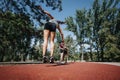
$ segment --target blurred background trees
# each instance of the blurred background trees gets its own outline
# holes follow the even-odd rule
[[[61,11],[62,9],[61,4],[61,0],[26,0],[1,0],[0,3],[0,61],[18,61],[35,60],[40,60],[42,56],[41,51],[42,53],[43,32],[42,25],[43,25],[41,21],[42,20],[47,20],[47,16],[42,13],[36,6],[43,4],[46,4],[47,7],[51,7],[53,10],[58,9]],[[34,21],[39,23],[40,27],[36,27]],[[39,42],[39,46],[38,44]]]
[[[74,33],[74,34],[77,38],[77,42],[80,48],[80,52],[79,52],[81,56],[81,60],[82,60],[87,56],[85,55],[89,54],[90,61],[120,61],[120,49],[119,44],[120,38],[119,32],[120,34],[120,28],[119,24],[120,16],[120,7],[118,7],[118,5],[120,2],[120,0],[102,0],[102,2],[99,1],[101,0],[95,0],[91,9],[87,10],[83,9],[84,10],[76,10],[76,16],[75,18],[70,16],[71,17],[67,17],[66,20],[68,27],[67,25],[67,30],[68,30]],[[87,52],[84,52],[84,46],[85,44],[89,45],[89,53],[86,49]]]

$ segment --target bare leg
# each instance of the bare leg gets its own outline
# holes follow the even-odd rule
[[[64,61],[63,60],[63,55],[65,54],[61,53],[60,54],[60,62]]]
[[[65,58],[65,54],[63,52],[63,62]]]
[[[65,58],[65,63],[67,63],[68,59],[68,55],[66,53]]]
[[[50,40],[51,48],[51,52],[50,56],[53,57],[54,49],[54,44],[55,32],[51,32],[50,35]]]
[[[43,50],[43,56],[45,56],[46,51],[48,44],[48,39],[50,32],[49,30],[44,30],[44,37]]]

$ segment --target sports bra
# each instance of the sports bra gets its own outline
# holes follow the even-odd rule
[[[58,22],[54,19],[50,19],[49,22],[54,23],[57,25],[58,25]]]

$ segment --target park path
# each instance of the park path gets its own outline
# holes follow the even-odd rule
[[[68,63],[64,65],[54,64],[20,64],[12,65],[14,64],[10,65],[0,65],[0,80],[120,80],[120,66],[110,65],[106,64],[102,64],[89,62],[74,62],[76,63],[70,62],[72,63]]]

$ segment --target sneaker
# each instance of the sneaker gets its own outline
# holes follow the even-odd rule
[[[47,63],[47,59],[45,55],[43,58],[43,63]]]
[[[65,61],[60,61],[60,64],[65,64]]]
[[[50,57],[50,63],[54,63],[54,58],[52,57]]]

